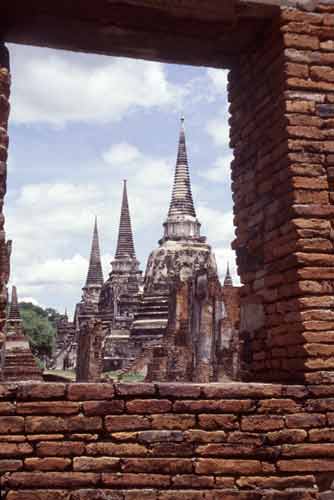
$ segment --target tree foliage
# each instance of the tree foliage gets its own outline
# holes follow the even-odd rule
[[[25,303],[23,302],[19,304],[21,317],[22,319],[24,331],[29,338],[32,350],[35,356],[42,358],[45,356],[51,356],[55,336],[56,334],[56,322],[60,315],[58,312],[50,308],[44,309],[31,303]]]

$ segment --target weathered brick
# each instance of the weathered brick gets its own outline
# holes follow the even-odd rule
[[[26,432],[31,433],[50,433],[54,434],[54,433],[67,431],[68,427],[68,419],[63,417],[47,416],[42,417],[38,416],[32,417],[25,417],[25,424]]]
[[[83,405],[84,414],[90,416],[97,416],[101,415],[102,416],[122,413],[124,410],[124,405],[125,405],[124,401],[118,400],[112,400],[110,401],[95,401],[85,402]]]
[[[201,394],[201,386],[192,384],[179,384],[181,383],[175,384],[171,383],[165,384],[161,383],[157,385],[159,394],[163,397],[167,397],[188,398],[199,398]]]
[[[13,403],[7,402],[0,402],[0,415],[13,415],[15,412],[15,406]]]
[[[211,476],[186,475],[175,475],[172,479],[173,486],[177,487],[188,488],[207,488],[211,489],[214,488],[215,482],[215,478]]]
[[[107,416],[105,419],[105,426],[108,432],[123,431],[132,430],[150,429],[151,426],[150,421],[147,417],[142,416],[128,415],[122,415],[120,416]]]
[[[244,431],[266,431],[282,429],[284,426],[284,421],[281,417],[273,415],[269,416],[270,415],[264,416],[259,416],[255,415],[255,416],[242,417],[241,424],[241,429]]]
[[[24,432],[24,418],[22,417],[8,416],[0,416],[0,434],[8,434],[13,433],[13,434],[17,433]]]
[[[195,401],[179,400],[174,403],[173,407],[175,412],[194,413],[198,413],[214,411],[218,411],[224,413],[239,413],[248,412],[252,411],[255,407],[254,401],[250,400],[234,400],[220,400],[216,401],[212,400],[201,400]]]
[[[102,383],[97,384],[93,383],[79,383],[74,384],[70,384],[68,387],[68,399],[74,401],[100,400],[106,400],[114,398],[114,388],[112,384]]]
[[[195,464],[195,472],[198,474],[239,474],[250,474],[248,475],[256,474],[262,471],[262,466],[260,461],[256,460],[239,460],[217,459],[198,459]]]
[[[104,489],[99,489],[96,488],[92,489],[81,489],[71,492],[70,500],[124,500],[124,496],[123,491],[119,491]],[[143,495],[140,495],[140,498],[147,498]]]
[[[172,403],[168,400],[163,399],[159,400],[150,399],[144,400],[139,399],[135,399],[127,402],[126,404],[126,408],[129,413],[147,414],[158,413],[166,413],[170,412],[172,407]]]
[[[184,430],[189,429],[195,427],[196,423],[196,418],[194,415],[182,414],[161,414],[157,415],[151,415],[151,423],[152,429],[157,429],[180,430]]]
[[[55,457],[49,457],[47,458],[26,458],[24,462],[24,469],[31,471],[63,471],[70,468],[71,464],[71,460],[63,458]]]
[[[96,456],[100,455],[115,456],[144,456],[148,454],[148,450],[145,446],[135,443],[121,443],[100,442],[96,443],[91,443],[86,446],[86,451],[88,455]]]
[[[32,490],[10,491],[7,495],[7,500],[70,500],[70,492],[63,490],[37,490],[36,489]]]
[[[57,399],[64,398],[65,394],[66,386],[65,384],[55,383],[31,383],[19,385],[17,392],[17,400],[38,400],[43,399],[47,400],[52,399]]]
[[[291,473],[296,472],[309,472],[309,473],[334,471],[334,459],[323,458],[325,459],[301,459],[279,460],[277,463],[277,467],[280,472],[287,472]]]
[[[68,431],[97,431],[102,429],[102,418],[98,416],[91,417],[79,415],[77,416],[70,417],[67,419]]]
[[[151,487],[164,488],[169,487],[170,483],[170,479],[168,476],[159,474],[122,474],[102,473],[102,481],[106,486],[123,487],[131,488],[132,487]]]
[[[83,455],[85,449],[85,445],[81,442],[56,442],[52,441],[50,442],[44,441],[46,442],[41,442],[36,445],[36,449],[37,455],[43,457],[54,456],[65,457],[72,456]]]
[[[227,440],[227,433],[224,431],[214,431],[212,432],[196,429],[185,431],[184,436],[185,441],[197,443],[210,443],[223,442]]]
[[[144,383],[137,384],[127,383],[116,383],[115,386],[116,394],[122,396],[155,396],[155,388],[154,384]]]
[[[99,475],[92,473],[70,472],[15,472],[6,478],[6,485],[11,488],[24,488],[29,487],[44,488],[42,487],[51,488],[73,488],[85,486],[95,486],[99,481]]]
[[[166,442],[179,442],[184,440],[184,436],[181,431],[169,430],[153,430],[151,431],[142,431],[138,432],[137,438],[140,443]]]
[[[42,401],[36,402],[26,402],[22,403],[18,402],[16,408],[16,413],[23,415],[69,415],[78,413],[81,406],[77,403],[65,401],[54,401],[50,402]]]
[[[103,457],[77,457],[73,459],[73,471],[88,471],[97,472],[108,471],[112,470],[113,471],[118,469],[120,462],[119,458]]]
[[[301,410],[301,406],[294,401],[290,399],[270,399],[266,400],[260,401],[258,408],[258,412],[261,413],[286,414],[284,413],[296,413]]]
[[[326,425],[326,416],[323,414],[312,414],[300,413],[298,414],[286,415],[286,426],[289,428],[297,428],[306,429],[314,427],[322,427]]]
[[[199,424],[202,429],[209,430],[219,430],[223,429],[230,430],[239,428],[238,418],[234,415],[228,415],[210,414],[208,415],[204,414],[198,416]]]
[[[23,467],[23,462],[22,460],[8,459],[0,460],[0,473],[16,471],[22,469]]]
[[[33,451],[33,449],[31,445],[27,443],[1,443],[0,448],[0,458],[7,457],[15,458],[31,454]]]
[[[122,470],[125,472],[148,473],[155,473],[176,475],[177,474],[191,474],[193,471],[193,463],[192,459],[183,458],[185,459],[174,458],[171,460],[167,458],[130,458],[122,460]]]

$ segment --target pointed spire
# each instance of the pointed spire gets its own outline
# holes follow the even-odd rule
[[[184,118],[182,115],[181,120],[181,126],[179,138],[178,151],[175,172],[174,179],[174,183],[168,217],[182,215],[188,215],[196,218],[196,215],[192,195],[187,155],[185,134],[184,125]]]
[[[95,217],[92,245],[91,250],[89,267],[86,282],[86,287],[93,286],[98,286],[103,285],[103,275],[101,261],[99,244],[99,240],[97,224],[97,217]]]
[[[127,182],[128,181],[124,180],[123,189],[123,193],[121,211],[119,228],[117,248],[115,258],[123,258],[125,257],[136,258],[134,246],[132,230],[131,223],[128,200],[127,191]]]
[[[227,269],[224,281],[224,287],[229,286],[233,286],[233,283],[232,278],[230,272],[229,265],[229,261],[227,264]]]
[[[17,291],[16,286],[12,286],[12,293],[10,306],[8,316],[8,320],[11,321],[21,321],[21,318],[18,304]]]

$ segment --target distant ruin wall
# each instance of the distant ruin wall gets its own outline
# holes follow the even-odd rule
[[[300,9],[282,8],[280,16],[259,35],[258,44],[237,59],[229,75],[229,86],[231,141],[235,156],[232,166],[232,181],[236,230],[235,247],[239,273],[244,286],[241,291],[241,337],[244,348],[244,371],[251,380],[312,380],[311,370],[334,370],[334,317],[333,313],[334,297],[333,245],[334,189],[334,6],[332,1],[308,2],[307,7],[316,6],[314,12],[304,12],[301,8],[307,4],[299,1]]]
[[[332,497],[319,495],[330,490],[334,477],[334,385],[294,386],[232,383],[226,384],[82,384],[22,383],[0,385],[0,466],[3,498],[7,500],[134,500],[138,498],[148,500],[307,500]]]

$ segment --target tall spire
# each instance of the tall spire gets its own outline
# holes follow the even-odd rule
[[[16,286],[13,286],[12,289],[11,301],[8,316],[8,321],[21,321],[21,318],[18,304],[17,291]]]
[[[89,267],[86,282],[86,287],[93,286],[103,286],[103,275],[101,261],[99,244],[99,240],[97,224],[97,218],[95,217],[94,229],[93,234],[92,244],[90,258]]]
[[[196,215],[192,196],[187,154],[184,124],[184,118],[182,115],[181,120],[181,127],[180,131],[178,149],[176,165],[174,179],[174,183],[168,216],[188,215],[196,218]]]
[[[227,268],[225,277],[224,282],[224,287],[229,286],[233,286],[233,283],[232,278],[230,272],[229,265],[229,261],[227,264]]]
[[[123,189],[123,193],[121,211],[119,228],[117,248],[115,256],[116,259],[121,258],[136,258],[131,224],[127,192],[127,182],[128,181],[124,180]]]

